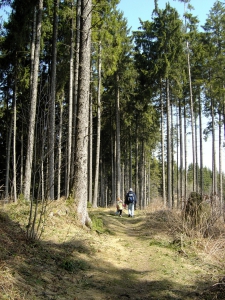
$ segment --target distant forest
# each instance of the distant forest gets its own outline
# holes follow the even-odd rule
[[[120,0],[1,0],[0,11],[11,8],[7,19],[0,17],[0,174],[1,200],[14,202],[21,200],[35,202],[63,198],[75,201],[82,224],[87,222],[86,206],[94,207],[113,205],[118,197],[123,198],[131,186],[137,195],[139,208],[143,209],[156,198],[169,208],[182,208],[192,191],[204,195],[216,195],[223,207],[225,178],[222,169],[225,117],[225,4],[216,0],[200,31],[197,16],[192,14],[192,7],[189,0],[179,1],[185,3],[184,15],[180,16],[175,8],[168,3],[160,9],[156,0],[151,20],[141,21],[139,30],[130,32],[126,19],[118,7]],[[204,156],[203,142],[208,136],[212,141],[212,168],[203,167],[209,158]],[[187,156],[192,157],[192,164],[187,163]],[[188,148],[188,139],[192,141],[192,149]]]

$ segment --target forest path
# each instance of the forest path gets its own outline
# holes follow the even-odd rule
[[[41,241],[27,242],[23,229],[27,221],[24,211],[30,208],[13,205],[12,208],[7,207],[13,219],[8,218],[5,213],[0,213],[0,299],[27,300],[121,300],[129,299],[134,300],[174,300],[213,299],[213,295],[206,296],[205,289],[218,282],[219,272],[224,272],[205,255],[195,252],[189,244],[181,247],[178,227],[179,223],[176,213],[167,210],[147,211],[136,210],[134,218],[128,218],[126,209],[123,213],[123,217],[115,216],[115,210],[99,208],[88,211],[96,227],[91,230],[77,226],[73,214],[68,214],[66,205],[57,201],[52,203],[47,212],[45,227]],[[224,294],[219,298],[217,292],[216,299],[225,299]]]
[[[180,244],[176,245],[175,236],[168,227],[167,218],[168,216],[162,212],[147,214],[141,211],[136,211],[136,216],[130,219],[124,211],[122,218],[118,216],[112,211],[106,211],[100,212],[91,212],[102,218],[104,226],[109,230],[110,234],[99,235],[101,247],[95,258],[96,265],[95,276],[103,283],[101,287],[106,291],[105,295],[99,294],[94,296],[95,288],[88,299],[134,299],[138,300],[153,299],[201,299],[199,287],[205,287],[209,285],[212,278],[211,273],[214,267],[209,264],[203,262],[201,258],[195,255],[192,257],[187,256],[185,252],[181,251]]]

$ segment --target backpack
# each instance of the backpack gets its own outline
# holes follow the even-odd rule
[[[134,203],[134,197],[133,193],[129,193],[128,196],[128,203]]]

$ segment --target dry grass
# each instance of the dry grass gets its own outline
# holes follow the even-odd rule
[[[166,229],[166,234],[172,238],[176,239],[182,236],[183,241],[196,247],[195,251],[202,251],[210,260],[215,258],[218,261],[225,261],[225,226],[223,218],[217,218],[214,222],[209,229],[209,234],[207,238],[203,238],[201,232],[205,230],[201,228],[195,229],[197,228],[191,228],[186,224],[184,220],[182,211],[178,210],[170,210],[166,209],[161,205],[156,203],[152,203],[147,209],[145,213],[151,217],[148,220],[148,225],[150,228],[153,227],[155,231],[159,232]],[[205,227],[205,224],[201,225]]]

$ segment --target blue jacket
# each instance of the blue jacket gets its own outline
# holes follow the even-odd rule
[[[136,194],[132,191],[130,191],[126,194],[125,203],[127,206],[129,203],[128,198],[131,193],[134,199],[134,204],[138,203],[137,202]]]

